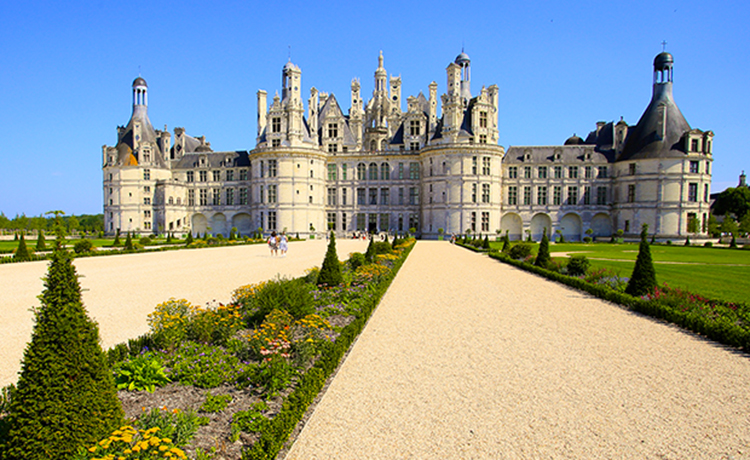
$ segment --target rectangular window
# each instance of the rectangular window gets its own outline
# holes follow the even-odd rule
[[[202,182],[207,182],[207,171],[199,171],[199,181]]]
[[[412,205],[418,205],[419,203],[419,188],[417,187],[410,187],[409,190],[409,204]]]
[[[329,181],[333,181],[337,180],[337,168],[336,164],[329,164],[327,165],[328,173],[328,179]]]
[[[271,144],[272,147],[280,147],[281,140],[279,139],[272,139]]]
[[[704,202],[709,202],[709,186],[708,184],[704,184]]]
[[[220,175],[221,171],[213,171],[213,175],[212,173],[214,183],[215,182],[218,182],[222,180],[220,179],[221,173]]]
[[[628,187],[628,197],[627,202],[631,203],[635,202],[635,191],[636,187],[635,184],[629,184]]]
[[[144,218],[146,219],[150,219],[151,217],[151,211],[149,210],[145,210],[144,213]]]
[[[471,201],[472,203],[476,203],[477,201],[477,184],[472,184],[472,188]]]
[[[553,189],[553,205],[559,206],[562,202],[562,187],[560,186],[554,186]]]
[[[585,178],[588,179],[592,179],[593,177],[593,168],[590,166],[585,166],[585,170],[584,168],[585,174]]]
[[[277,185],[275,184],[270,184],[272,185],[268,185],[268,202],[271,203],[276,203],[277,201]]]
[[[144,228],[147,229],[151,229],[151,223],[150,221],[146,221],[145,223],[144,221]]]
[[[328,152],[331,153],[336,153],[338,149],[338,145],[336,144],[328,144]]]
[[[264,190],[264,186],[260,185],[259,188],[259,202],[262,203],[264,202],[265,194]]]
[[[231,170],[226,170],[226,181],[233,181],[234,179],[234,170],[229,169]]]
[[[578,179],[578,166],[570,166],[569,169],[569,178],[574,179]]]
[[[591,187],[589,186],[584,186],[583,204],[586,205],[590,205],[591,203]]]
[[[597,177],[601,179],[602,178],[608,178],[608,168],[605,166],[599,166],[598,169],[598,175]]]
[[[578,187],[576,186],[571,186],[569,187],[568,188],[568,195],[567,204],[570,205],[576,205],[578,201]]]
[[[399,171],[398,175],[398,179],[404,179],[404,165],[403,163],[399,163],[398,169]]]
[[[342,180],[347,180],[347,164],[343,164],[341,165],[342,173]]]
[[[514,179],[518,178],[518,167],[516,166],[510,166],[508,169],[508,178]]]
[[[404,188],[399,188],[399,196],[398,200],[399,200],[398,204],[400,205],[404,205]]]
[[[341,190],[342,194],[342,205],[345,206],[347,205],[347,190],[346,188],[342,188]]]
[[[699,150],[699,140],[697,139],[692,139],[691,142],[691,151],[694,152],[698,152]]]
[[[207,189],[200,189],[199,194],[199,202],[200,206],[206,206],[208,202],[208,193]]]
[[[265,162],[261,160],[260,163],[260,168],[259,175],[261,178],[265,177]]]
[[[381,188],[381,205],[388,205],[389,203],[389,189],[387,188]]]
[[[545,166],[542,166],[538,167],[538,178],[542,179],[546,179],[547,177],[547,167]]]
[[[371,188],[367,191],[369,191],[369,204],[372,205],[376,205],[377,203],[377,189],[375,188]]]
[[[524,169],[524,178],[527,179],[531,179],[532,177],[532,170],[531,166],[525,166]]]
[[[418,231],[419,229],[419,215],[417,214],[409,214],[409,228],[413,228]]]
[[[710,162],[708,161],[706,161],[705,168],[705,174],[709,175],[710,173]]]
[[[471,212],[470,217],[470,227],[472,231],[472,232],[476,232],[476,212]]]
[[[554,166],[554,177],[555,179],[559,179],[563,178],[562,167],[563,166]]]
[[[636,173],[636,163],[630,163],[629,166],[629,174],[631,175],[635,175]]]
[[[336,213],[334,212],[328,212],[327,214],[327,218],[328,230],[335,230],[336,228]]]
[[[144,169],[143,172],[143,179],[146,180],[150,180],[150,169]]]
[[[697,202],[698,200],[698,184],[696,183],[689,183],[688,194],[688,201],[691,202]]]
[[[517,205],[518,201],[517,202],[518,196],[517,187],[515,186],[509,186],[508,189],[508,205]]]
[[[194,182],[194,171],[188,171],[186,177],[186,182],[190,183]]]
[[[379,230],[382,231],[387,231],[389,228],[389,214],[380,214],[379,217]]]
[[[328,126],[328,137],[331,138],[337,138],[338,136],[338,124],[336,123],[329,123]]]
[[[144,193],[150,193],[150,186],[144,186]],[[110,189],[110,193],[112,193],[111,190],[113,189]]]
[[[531,187],[529,186],[524,186],[523,190],[524,194],[523,199],[523,204],[526,205],[531,205]]]
[[[248,180],[248,170],[246,169],[241,169],[239,172],[239,178],[241,181],[245,181]]]
[[[189,190],[188,191],[188,205],[191,206],[195,206],[195,190],[193,189]]]
[[[472,163],[471,174],[477,175],[477,157],[475,156],[473,157],[472,158]]]
[[[418,120],[411,120],[410,123],[410,134],[413,136],[417,136],[421,134],[421,130],[420,121]]]
[[[690,173],[695,173],[695,174],[699,173],[699,161],[690,161]]]
[[[418,142],[411,142],[409,147],[411,151],[418,151],[420,148],[420,143]]]
[[[336,189],[332,187],[328,187],[330,188],[327,188],[327,202],[328,206],[335,206],[336,204]]]
[[[482,169],[482,174],[485,175],[490,175],[491,171],[491,158],[489,157],[483,157],[482,162],[483,160]]]
[[[413,162],[409,164],[409,178],[412,179],[418,179],[420,178],[419,171],[419,163]]]
[[[230,206],[234,205],[234,190],[232,189],[226,189],[225,196],[226,194],[226,204]]]
[[[488,121],[487,112],[485,111],[481,111],[480,113],[479,120],[480,124],[479,122],[480,127],[485,128],[486,128],[488,124],[487,121]]]
[[[357,204],[360,205],[364,205],[366,202],[365,193],[365,189],[363,188],[358,188],[357,191]]]
[[[487,135],[485,134],[480,134],[479,137],[479,143],[482,144],[486,144],[487,142]]]
[[[361,213],[356,215],[356,229],[359,231],[365,231],[366,215]]]
[[[281,118],[279,117],[273,117],[272,120],[272,133],[277,133],[281,132]]]
[[[276,177],[277,175],[277,160],[268,160],[268,177]]]
[[[212,205],[217,206],[221,205],[221,190],[217,188],[213,190],[212,197]]]
[[[597,187],[597,205],[605,205],[607,201],[606,197],[607,195],[607,191],[606,187],[600,187]]]
[[[482,184],[482,203],[490,203],[490,184]]]
[[[277,216],[276,211],[268,211],[268,230],[271,231],[275,231],[277,228]]]
[[[537,204],[540,205],[547,205],[548,199],[548,191],[546,186],[539,186],[537,190]]]
[[[239,195],[240,205],[247,205],[248,201],[248,189],[243,187],[239,189]]]
[[[390,180],[390,167],[388,163],[382,163],[380,166],[380,179],[383,180]]]
[[[487,232],[490,230],[489,225],[490,225],[489,220],[489,212],[482,212],[481,215],[481,231],[483,232]]]
[[[342,231],[346,231],[347,229],[347,215],[346,213],[342,213],[341,216],[341,229]]]

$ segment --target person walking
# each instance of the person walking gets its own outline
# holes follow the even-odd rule
[[[279,239],[275,231],[272,231],[271,235],[267,241],[269,246],[270,251],[272,256],[277,255],[278,250],[279,246]]]
[[[288,240],[284,232],[282,232],[280,236],[279,247],[281,254],[282,257],[285,257],[288,249]]]

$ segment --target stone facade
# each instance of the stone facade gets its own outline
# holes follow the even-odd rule
[[[447,68],[447,91],[440,98],[439,114],[437,83],[428,85],[428,95],[408,96],[404,112],[400,77],[388,77],[380,53],[371,99],[363,100],[359,80],[352,80],[349,111],[345,115],[335,96],[311,88],[306,110],[301,94],[303,72],[290,61],[282,68],[282,92],[269,102],[266,91],[257,92],[258,116],[256,146],[252,151],[214,152],[203,137],[191,137],[181,128],[174,129],[174,142],[169,132],[154,130],[147,116],[147,83],[140,77],[133,82],[133,114],[127,126],[119,127],[116,147],[103,146],[105,228],[110,235],[118,229],[143,234],[167,232],[229,234],[231,227],[246,235],[260,228],[304,235],[332,228],[341,235],[358,231],[406,231],[413,227],[424,237],[437,237],[440,228],[447,233],[493,233],[507,230],[514,240],[528,236],[538,240],[544,228],[553,233],[558,230],[569,240],[580,240],[590,228],[594,236],[607,237],[618,229],[635,236],[644,222],[661,238],[680,237],[696,231],[704,234],[709,205],[712,133],[691,129],[672,100],[672,56],[662,52],[654,61],[654,97],[637,125],[601,122],[584,140],[574,135],[561,146],[510,147],[507,151],[498,144],[498,87],[493,85],[471,96],[470,59],[463,51]]]

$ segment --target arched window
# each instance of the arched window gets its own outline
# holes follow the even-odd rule
[[[385,139],[381,141],[381,150],[385,151],[386,149],[386,141]]]
[[[378,179],[378,167],[376,163],[371,163],[369,166],[369,180],[373,180],[373,181]]]
[[[388,163],[382,163],[380,167],[381,174],[380,175],[381,180],[389,180],[390,178],[390,168]]]
[[[364,163],[359,163],[357,166],[357,179],[360,180],[365,180],[366,174],[366,167]]]
[[[376,151],[377,149],[377,142],[376,140],[372,140],[370,146],[370,150],[372,151]]]

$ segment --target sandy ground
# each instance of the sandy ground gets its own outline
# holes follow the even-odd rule
[[[633,458],[687,459],[750,459],[750,357],[693,335],[444,242],[419,242],[351,351],[285,459],[610,459]]]
[[[255,245],[85,258],[74,260],[83,291],[83,301],[91,317],[99,323],[102,345],[106,348],[148,332],[147,315],[153,311],[155,306],[171,297],[184,298],[195,304],[203,304],[214,300],[225,302],[230,300],[232,291],[240,286],[282,276],[301,276],[308,267],[321,266],[328,242],[322,240],[290,243],[287,257],[271,257],[266,245]],[[43,290],[42,278],[46,273],[48,261],[0,265],[0,363],[0,386],[15,382],[26,343],[30,340],[34,318],[29,307],[40,305],[37,297]],[[337,252],[341,259],[347,259],[349,252],[366,250],[367,241],[338,239]]]

